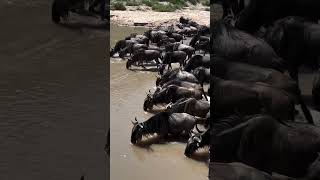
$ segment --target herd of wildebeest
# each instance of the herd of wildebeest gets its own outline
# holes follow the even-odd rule
[[[196,156],[198,150],[206,146],[210,147],[209,179],[221,180],[320,180],[320,128],[316,125],[310,110],[310,104],[306,105],[299,84],[299,68],[303,66],[310,71],[314,70],[315,74],[312,91],[313,107],[316,111],[320,103],[320,85],[318,56],[320,55],[320,26],[318,22],[320,15],[320,0],[297,0],[293,1],[285,0],[226,0],[222,2],[224,13],[221,19],[211,23],[210,29],[188,19],[181,17],[180,22],[174,26],[156,28],[149,30],[143,35],[133,34],[123,40],[119,41],[111,51],[112,56],[117,52],[121,58],[130,54],[127,63],[127,69],[134,65],[144,67],[144,63],[154,61],[160,75],[157,79],[155,92],[149,91],[143,105],[144,111],[151,111],[155,106],[164,105],[162,110],[144,122],[133,121],[134,125],[131,134],[131,143],[136,145],[143,144],[144,136],[156,134],[165,140],[170,136],[188,138],[184,154],[188,157]],[[296,121],[298,112],[303,114],[303,120]],[[170,63],[179,63],[179,68],[172,68]],[[191,38],[189,45],[183,44],[187,37]],[[210,51],[210,57],[206,55]]]

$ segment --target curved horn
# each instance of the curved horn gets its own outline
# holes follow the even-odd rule
[[[135,117],[135,121],[138,122],[137,117]]]
[[[131,120],[132,124],[135,125],[139,123],[137,122],[135,122]]]
[[[196,124],[196,128],[199,133],[203,133],[204,131],[199,130],[198,125],[199,124]]]

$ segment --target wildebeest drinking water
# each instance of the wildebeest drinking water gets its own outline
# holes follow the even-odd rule
[[[173,103],[182,98],[188,98],[193,97],[197,99],[202,99],[203,91],[196,89],[182,87],[175,85],[170,85],[164,89],[163,89],[158,92],[153,93],[155,94],[147,94],[147,96],[144,102],[143,108],[146,112],[148,109],[152,109],[153,105],[164,103],[169,104],[167,103],[173,102]]]
[[[137,119],[136,118],[134,122],[132,122],[134,126],[133,126],[131,134],[131,143],[135,144],[142,139],[142,136],[145,135],[157,133],[160,137],[165,138],[169,136],[170,135],[180,135],[181,133],[185,133],[187,134],[194,128],[196,124],[205,124],[207,119],[203,118],[197,117],[190,115],[186,113],[174,113],[162,112],[153,116],[144,122],[139,123]]]

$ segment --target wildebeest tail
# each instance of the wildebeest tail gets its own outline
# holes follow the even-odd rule
[[[52,5],[52,21],[55,23],[59,23],[60,21],[60,17],[61,17],[60,13],[58,9],[57,2],[54,0],[53,4]]]

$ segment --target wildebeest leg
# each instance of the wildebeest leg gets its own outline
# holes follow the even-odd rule
[[[205,93],[203,88],[203,84],[202,83],[202,88],[201,89],[202,93],[204,96],[206,100],[207,102],[208,100],[207,95]]]
[[[301,96],[299,98],[299,102],[302,110],[306,119],[308,122],[308,123],[313,124],[314,124],[313,118],[310,112],[310,111],[303,100]]]

